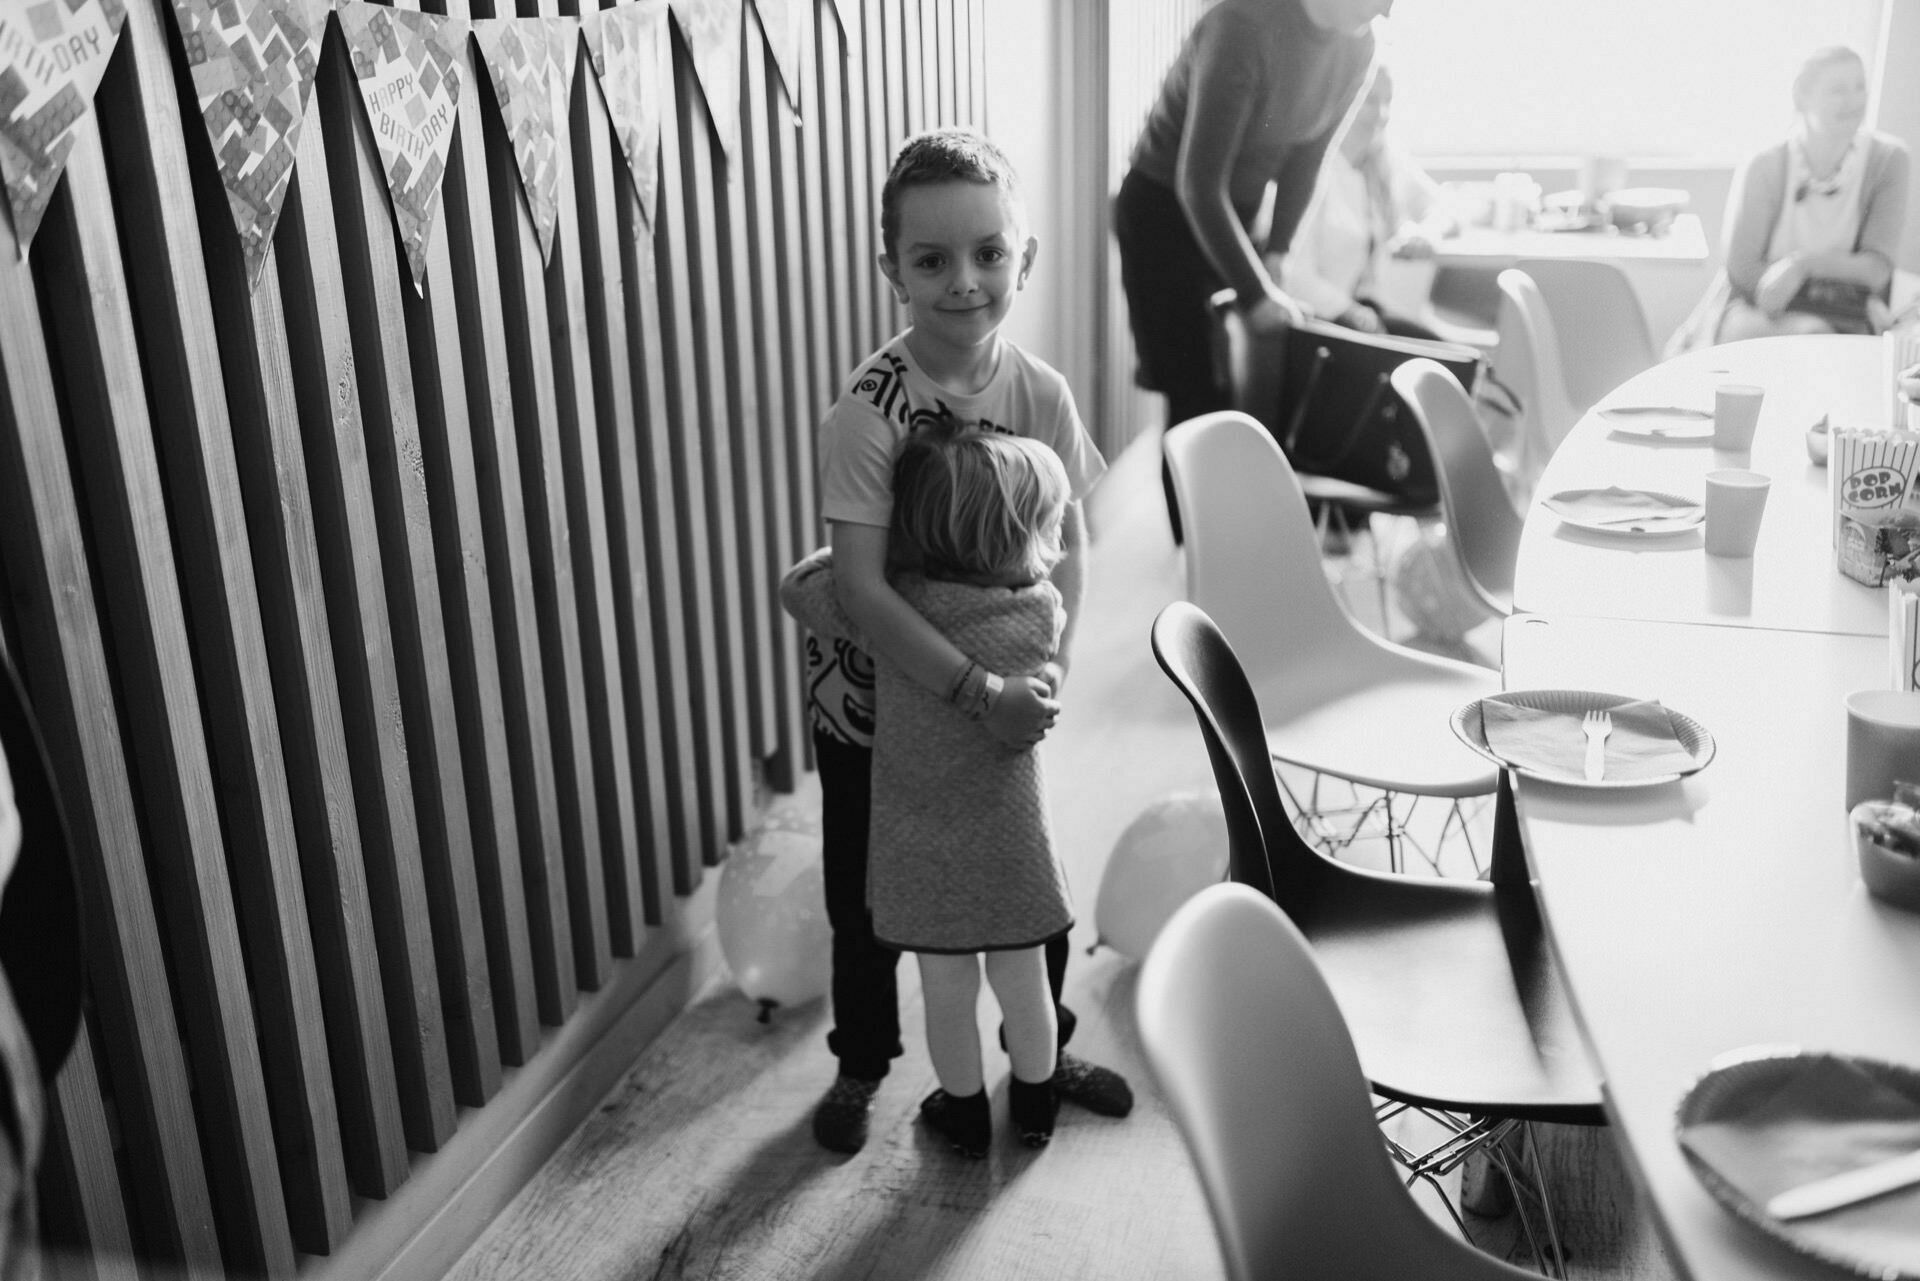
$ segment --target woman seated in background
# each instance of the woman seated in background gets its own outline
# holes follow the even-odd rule
[[[1887,302],[1906,211],[1909,155],[1900,140],[1863,127],[1868,103],[1867,75],[1862,58],[1851,49],[1832,45],[1808,56],[1793,81],[1793,102],[1800,118],[1786,139],[1752,156],[1735,182],[1727,220],[1725,269],[1669,346],[1669,353],[1695,346],[1779,334],[1879,332],[1889,320]]]
[[[1324,161],[1308,208],[1286,254],[1271,263],[1284,290],[1320,318],[1359,331],[1429,339],[1442,337],[1431,324],[1388,308],[1376,293],[1382,266],[1389,257],[1431,258],[1434,241],[1458,230],[1454,220],[1444,212],[1440,185],[1385,136],[1393,90],[1389,69],[1376,63],[1366,86]]]

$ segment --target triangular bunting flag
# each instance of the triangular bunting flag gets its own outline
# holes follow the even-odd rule
[[[416,291],[422,293],[427,254],[439,208],[441,188],[457,121],[468,20],[350,0],[342,0],[338,14],[373,137],[385,172],[394,214]]]
[[[86,113],[115,46],[125,15],[124,0],[0,0],[0,178],[4,178],[16,240],[24,257],[66,163],[73,141],[72,127]]]
[[[210,138],[240,237],[250,287],[256,284],[269,252],[298,148],[330,6],[327,0],[172,0],[201,113]]]
[[[833,7],[844,37],[842,47],[843,57],[859,46],[861,27],[861,18],[859,8],[859,0],[834,0]]]
[[[566,143],[562,127],[567,118],[578,43],[578,20],[569,16],[474,20],[471,25],[489,75],[515,159],[544,262],[550,262],[559,210],[559,192],[563,169],[561,150]]]
[[[810,19],[814,0],[754,0],[764,37],[774,57],[789,104],[797,120],[801,113],[801,61],[803,44],[810,36]]]
[[[644,218],[651,227],[658,188],[658,157],[662,88],[668,82],[666,39],[667,0],[642,0],[592,12],[581,19],[581,27],[611,120],[624,153]]]
[[[718,139],[729,157],[736,149],[739,132],[739,74],[743,0],[671,0],[684,33]]]

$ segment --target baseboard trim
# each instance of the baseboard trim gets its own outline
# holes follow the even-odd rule
[[[300,1275],[313,1281],[420,1281],[443,1277],[620,1080],[640,1052],[725,969],[712,921],[717,875],[709,875],[693,895],[675,902],[672,920],[651,931],[638,957],[618,963],[607,986],[583,999],[564,1027],[548,1029],[539,1052],[523,1067],[511,1070],[499,1093],[483,1108],[463,1111],[459,1130],[440,1152],[414,1157],[408,1180],[386,1201],[357,1201],[355,1230],[335,1255],[305,1257]]]

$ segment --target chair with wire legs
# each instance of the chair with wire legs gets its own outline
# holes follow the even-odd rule
[[[1415,1277],[1428,1281],[1496,1281],[1530,1276],[1448,1234],[1402,1188],[1426,1176],[1406,1173],[1402,1154],[1384,1149],[1353,1039],[1308,941],[1271,900],[1247,886],[1230,883],[1209,886],[1183,904],[1164,925],[1142,965],[1137,995],[1138,1021],[1145,1056],[1193,1159],[1231,1281],[1288,1276],[1374,1281]]]
[[[1466,881],[1378,872],[1341,863],[1310,848],[1300,837],[1278,787],[1260,700],[1226,635],[1202,609],[1178,600],[1164,607],[1151,628],[1155,659],[1192,706],[1209,754],[1228,824],[1230,877],[1272,899],[1308,940],[1351,1035],[1385,1121],[1410,1108],[1444,1126],[1447,1137],[1427,1151],[1390,1147],[1410,1180],[1438,1181],[1476,1155],[1486,1156],[1510,1179],[1523,1229],[1543,1266],[1555,1267],[1565,1256],[1527,1126],[1534,1122],[1604,1125],[1600,1093],[1546,939],[1527,873],[1510,794],[1503,779],[1489,881]],[[1532,1178],[1507,1158],[1510,1134],[1529,1155]]]
[[[1489,669],[1390,643],[1359,625],[1337,598],[1321,567],[1319,546],[1300,482],[1270,434],[1244,412],[1222,411],[1181,423],[1168,433],[1164,446],[1186,521],[1186,596],[1213,616],[1246,660],[1261,691],[1270,749],[1276,759],[1313,773],[1312,785],[1294,799],[1309,838],[1331,853],[1363,835],[1384,837],[1391,867],[1400,870],[1410,847],[1438,869],[1440,851],[1409,840],[1406,815],[1395,810],[1429,796],[1449,804],[1439,837],[1463,833],[1477,872],[1466,803],[1495,793],[1496,770],[1454,738],[1449,718],[1456,707],[1499,690],[1498,676]],[[1322,803],[1330,779],[1363,788],[1370,799],[1338,808]]]

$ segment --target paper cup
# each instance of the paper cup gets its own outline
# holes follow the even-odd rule
[[[1705,479],[1705,550],[1712,555],[1749,558],[1753,554],[1770,485],[1770,478],[1762,473],[1741,469],[1719,469],[1707,473]]]
[[[1849,812],[1862,801],[1891,799],[1895,782],[1920,783],[1920,693],[1885,690],[1861,690],[1846,696],[1848,718],[1845,807]]]
[[[1765,391],[1757,385],[1739,384],[1725,384],[1716,388],[1713,444],[1716,449],[1745,452],[1751,448]]]

